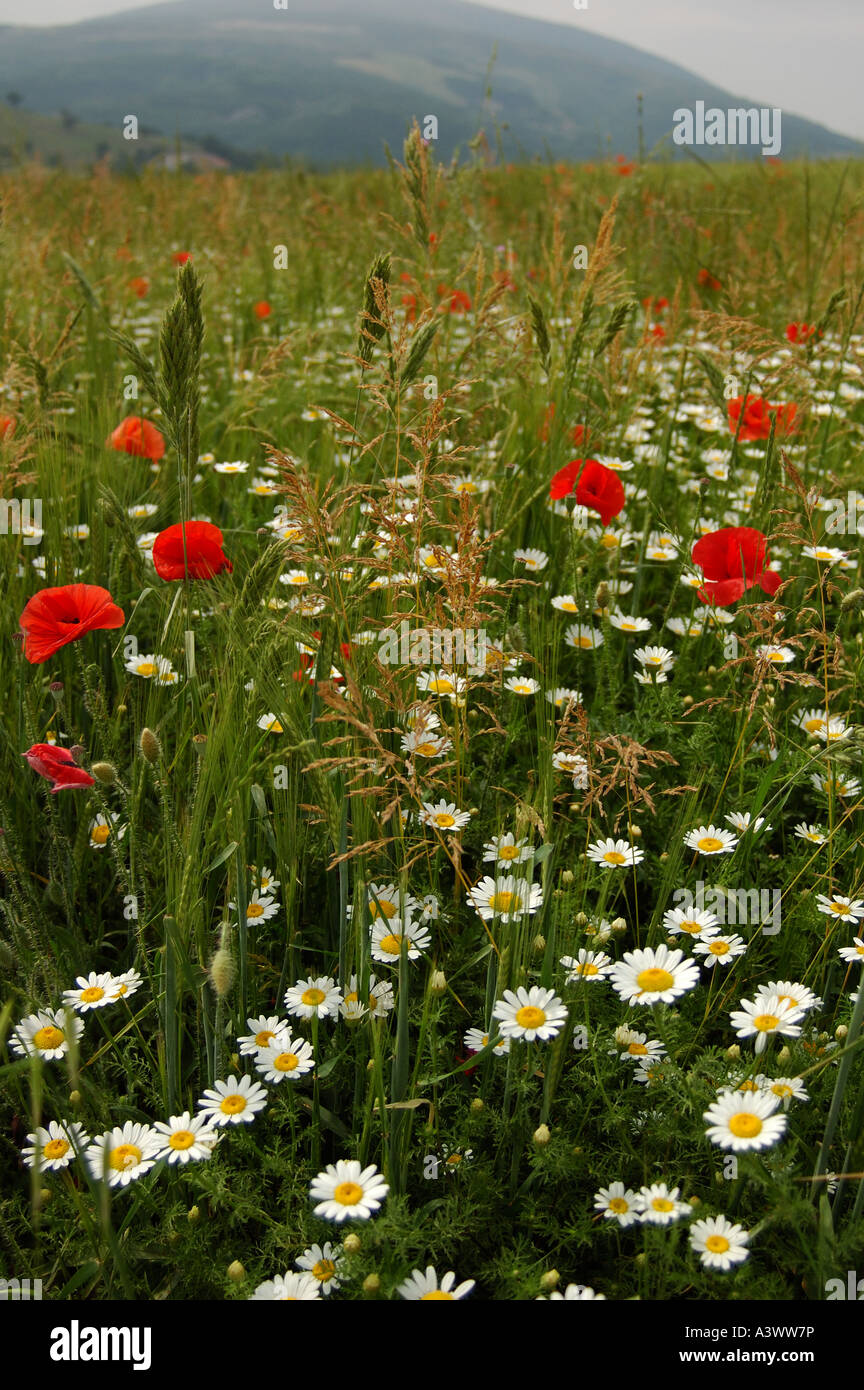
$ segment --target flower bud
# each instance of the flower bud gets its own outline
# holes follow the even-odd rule
[[[346,1254],[351,1255],[357,1254],[361,1248],[361,1242],[360,1238],[357,1234],[351,1233],[345,1237],[343,1244],[343,1248]]]
[[[484,1103],[482,1099],[478,1097],[476,1097],[472,1100],[470,1108],[472,1112],[478,1113],[484,1109]]]
[[[71,1106],[76,1107],[80,1106],[82,1099],[81,1094],[77,1089],[70,1092],[69,1097],[69,1102]]]
[[[545,951],[546,947],[546,938],[541,934],[537,934],[534,939],[532,945],[534,953],[541,956]]]
[[[574,922],[577,927],[583,927],[588,923],[589,919],[585,913],[581,911],[575,915]]]
[[[49,684],[49,690],[56,704],[59,705],[62,703],[64,694],[64,685],[62,681],[54,681]]]
[[[620,934],[627,930],[627,925],[626,920],[621,917],[616,917],[611,923],[611,930],[613,933]]]
[[[835,1037],[839,1042],[845,1039],[848,1033],[848,1026],[841,1024],[835,1029]]]
[[[564,886],[571,886],[575,877],[573,871],[569,869],[564,869],[561,874],[561,881]]]
[[[106,762],[99,762],[91,764],[90,772],[100,782],[106,785],[110,785],[114,783],[117,775],[117,771],[113,764]]]
[[[560,1281],[560,1274],[555,1268],[546,1272],[541,1276],[540,1283],[540,1287],[545,1291],[550,1291],[555,1289],[558,1285]]]
[[[200,1210],[197,1205],[193,1205],[187,1212],[187,1221],[191,1224],[197,1224],[200,1219]]]
[[[69,752],[77,766],[82,766],[86,752],[85,748],[79,744],[75,744],[70,747]]]
[[[380,1276],[373,1272],[364,1279],[362,1287],[365,1294],[372,1296],[376,1295],[380,1291],[381,1283]]]
[[[535,1131],[533,1135],[533,1142],[536,1148],[540,1148],[544,1147],[550,1142],[551,1134],[549,1127],[543,1122]]]
[[[780,1049],[777,1058],[778,1062],[785,1062],[790,1059],[791,1053],[787,1045]]]
[[[218,998],[222,999],[230,992],[236,976],[236,972],[234,959],[229,949],[221,947],[214,955],[211,962],[209,973],[210,982]]]
[[[146,727],[141,730],[139,742],[141,752],[145,759],[152,765],[158,763],[162,756],[162,748],[160,740],[153,731]]]
[[[446,978],[444,972],[439,970],[434,970],[431,974],[429,981],[429,993],[435,997],[440,997],[446,992]]]
[[[238,1284],[244,1280],[246,1276],[245,1268],[238,1260],[234,1260],[229,1266],[227,1270],[227,1276],[233,1283]]]
[[[725,1054],[726,1058],[730,1060],[736,1060],[740,1059],[741,1051],[739,1044],[734,1044],[726,1049]]]
[[[606,581],[601,581],[596,588],[594,601],[595,608],[604,609],[608,607],[610,598],[610,594],[609,587]]]

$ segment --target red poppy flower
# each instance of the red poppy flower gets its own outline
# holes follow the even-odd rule
[[[603,526],[608,526],[609,522],[623,510],[626,499],[625,491],[617,473],[594,459],[572,461],[556,473],[550,485],[550,499],[560,499],[575,491],[577,504],[599,513]]]
[[[668,298],[664,297],[658,297],[654,298],[648,297],[642,300],[642,304],[646,311],[654,317],[658,316],[668,307],[669,303]]]
[[[786,338],[791,342],[805,342],[817,332],[816,325],[810,325],[804,322],[799,323],[791,322],[786,326],[785,333]],[[819,337],[823,336],[821,331],[819,331]]]
[[[164,438],[156,427],[141,417],[132,416],[125,418],[112,433],[106,442],[107,446],[117,451],[152,460],[159,460],[164,456],[166,447]]]
[[[51,793],[55,794],[61,790],[69,788],[93,786],[95,782],[92,776],[75,764],[71,752],[67,749],[48,744],[35,744],[22,755],[34,771],[52,782]]]
[[[699,285],[714,291],[721,289],[721,282],[706,269],[702,268],[698,273],[697,279]]]
[[[552,423],[554,419],[556,407],[554,402],[550,402],[548,405],[544,414],[543,422],[538,432],[538,438],[543,442],[548,442],[549,434]]]
[[[770,596],[775,594],[782,581],[780,574],[768,569],[769,557],[766,538],[758,529],[747,527],[725,527],[704,536],[693,546],[692,559],[704,572],[704,586],[699,592],[704,602],[723,605],[737,601],[747,589],[757,586]]]
[[[401,297],[401,301],[406,310],[406,317],[409,322],[415,322],[416,318],[417,296],[411,293],[407,293]]]
[[[572,427],[570,431],[570,437],[573,443],[577,445],[587,443],[591,434],[591,428],[584,424],[577,424]]]
[[[258,318],[262,320],[270,316],[272,311],[269,302],[265,301],[259,301],[254,306],[254,312]]]
[[[627,176],[631,175],[636,166],[634,162],[627,159],[626,157],[620,154],[616,156],[617,173],[622,176]]]
[[[471,310],[471,300],[467,293],[461,290],[451,288],[444,284],[439,284],[437,290],[439,297],[449,297],[449,303],[448,308],[450,313],[463,313]]]
[[[80,583],[64,586],[42,589],[30,598],[19,619],[20,628],[25,634],[24,656],[33,664],[42,664],[62,647],[91,631],[121,627],[125,620],[124,612],[113,601],[109,592],[102,587]]]
[[[129,289],[139,298],[143,298],[148,292],[150,287],[149,280],[143,276],[135,276],[129,282]]]
[[[763,398],[749,394],[745,397],[735,397],[728,402],[728,420],[730,432],[734,434],[738,431],[738,438],[745,442],[770,437],[772,415],[776,420],[776,434],[785,435],[793,432],[797,407],[794,403],[773,405]],[[738,428],[743,408],[743,417],[739,432]]]
[[[666,337],[666,331],[662,325],[654,324],[646,328],[645,335],[646,339],[651,338],[661,340]]]
[[[9,415],[0,415],[0,441],[13,435],[16,424],[16,417]]]
[[[188,573],[191,577],[207,579],[213,577],[222,571],[232,572],[233,566],[222,550],[222,531],[211,523],[200,521],[185,522],[185,545]],[[153,560],[155,568],[160,577],[167,581],[182,580],[187,572],[184,563],[184,523],[178,523],[162,531],[156,538],[153,548]]]
[[[175,265],[184,265],[190,258],[191,254],[187,251],[177,251],[172,254],[172,260]]]

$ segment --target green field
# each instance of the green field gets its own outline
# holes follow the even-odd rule
[[[861,1048],[864,891],[861,694],[863,589],[854,509],[864,434],[862,164],[627,164],[440,167],[414,134],[389,170],[360,174],[70,174],[28,167],[0,176],[0,561],[4,652],[0,668],[0,1275],[41,1277],[47,1299],[401,1298],[455,1292],[484,1300],[532,1300],[579,1284],[610,1300],[820,1299],[864,1257],[864,1095]],[[129,417],[146,421],[153,458],[116,447]],[[474,661],[434,645],[468,633]],[[433,1284],[405,1288],[430,1265]]]

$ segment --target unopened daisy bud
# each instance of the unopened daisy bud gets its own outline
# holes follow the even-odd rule
[[[470,1109],[474,1112],[481,1112],[484,1108],[484,1103],[482,1099],[476,1096],[471,1103]]]
[[[85,748],[79,744],[75,744],[70,747],[69,752],[77,766],[82,766],[86,752]]]
[[[90,772],[100,782],[106,785],[110,785],[116,780],[117,772],[113,764],[106,762],[98,762],[91,765]]]
[[[445,993],[447,984],[444,972],[439,970],[433,970],[430,977],[429,984],[429,993],[435,997],[440,997]]]
[[[726,1049],[725,1054],[726,1058],[730,1060],[736,1060],[740,1059],[741,1051],[739,1044],[734,1044]]]
[[[532,1138],[535,1147],[540,1148],[544,1147],[550,1142],[551,1134],[549,1127],[544,1123],[539,1126],[535,1131]]]
[[[689,708],[694,702],[692,697],[689,695],[685,695],[682,701],[682,705]]]
[[[41,1188],[39,1195],[39,1205],[43,1206],[47,1204],[52,1200],[53,1194],[50,1188]]]
[[[543,1290],[550,1291],[555,1289],[558,1285],[560,1281],[560,1274],[555,1268],[544,1273],[541,1277],[540,1282],[540,1286]]]
[[[141,752],[147,761],[153,765],[159,762],[162,756],[162,748],[160,740],[150,728],[146,727],[141,730],[139,742]]]
[[[605,581],[601,581],[598,585],[595,594],[595,608],[604,609],[608,607],[610,598],[610,593],[608,585]]]
[[[648,1259],[648,1255],[646,1251],[638,1251],[634,1257],[635,1263],[639,1266],[644,1266]]]
[[[835,1029],[835,1037],[839,1042],[845,1039],[848,1033],[848,1028],[846,1025],[842,1024]]]
[[[224,998],[230,991],[233,985],[236,973],[234,959],[229,949],[220,947],[213,957],[210,965],[209,976],[211,984],[218,998]]]
[[[361,1242],[360,1238],[357,1234],[351,1233],[345,1237],[343,1244],[343,1248],[346,1254],[351,1255],[357,1254],[361,1248]]]
[[[372,1296],[376,1295],[380,1291],[381,1283],[380,1276],[373,1272],[364,1279],[362,1287],[365,1294]]]
[[[627,921],[621,917],[616,917],[611,924],[611,931],[617,934],[624,933],[627,929]]]
[[[714,677],[717,673],[717,669],[715,665],[710,665],[707,669],[707,675]]]
[[[236,1260],[229,1265],[227,1272],[227,1276],[232,1282],[238,1284],[243,1281],[246,1275],[245,1269],[240,1261]]]
[[[589,920],[586,914],[581,911],[575,915],[574,922],[576,926],[583,927],[587,924]]]
[[[850,591],[841,601],[840,606],[841,613],[852,611],[861,611],[864,607],[864,589],[858,588]]]
[[[568,886],[574,882],[575,877],[573,871],[569,869],[564,869],[561,874],[561,881],[563,885]]]
[[[640,826],[636,825],[631,825],[629,828],[629,832],[632,838],[641,838],[642,834],[642,830]]]
[[[541,934],[537,934],[534,939],[532,945],[534,953],[541,956],[545,951],[546,947],[546,938]]]
[[[785,1062],[792,1056],[788,1046],[784,1046],[779,1050],[777,1057],[778,1062]]]
[[[197,1205],[193,1205],[187,1212],[187,1221],[191,1224],[195,1224],[199,1222],[200,1218],[200,1210]]]
[[[124,704],[118,704],[115,709],[115,713],[120,716],[125,715],[128,711],[128,707]]]
[[[82,1098],[81,1093],[77,1090],[72,1090],[69,1095],[69,1102],[71,1106],[78,1107],[81,1103]]]
[[[696,1207],[700,1204],[701,1200],[698,1196],[694,1195],[688,1199],[688,1204],[692,1207]]]

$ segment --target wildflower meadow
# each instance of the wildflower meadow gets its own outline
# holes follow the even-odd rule
[[[856,161],[493,163],[482,145],[445,164],[415,126],[385,169],[352,173],[20,170],[0,176],[0,585],[0,1248],[5,1278],[29,1276],[51,1300],[514,1300],[823,1301],[860,1296],[864,1282],[864,903],[862,653],[864,484],[864,176]]]

